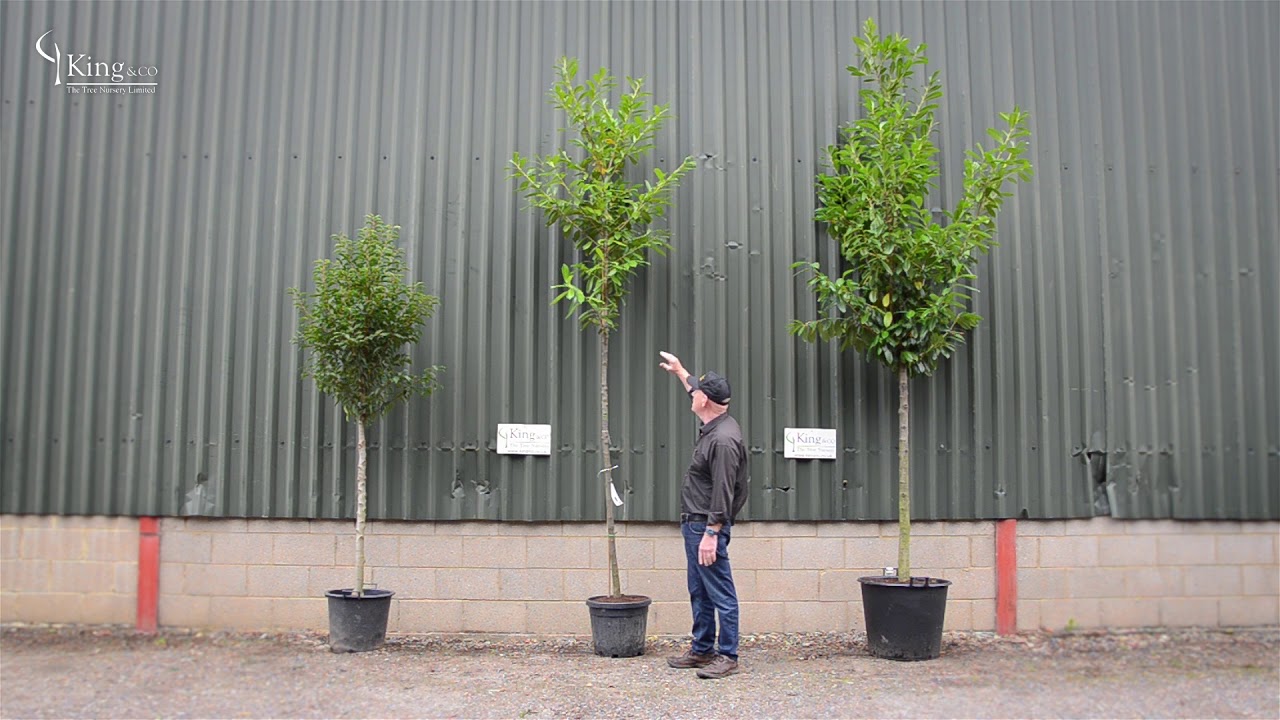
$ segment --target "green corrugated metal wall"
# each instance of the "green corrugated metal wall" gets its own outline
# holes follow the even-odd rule
[[[372,515],[385,518],[590,519],[603,515],[595,394],[595,343],[547,301],[568,248],[525,210],[504,173],[509,156],[559,148],[559,117],[543,102],[558,55],[637,76],[678,116],[661,135],[649,168],[699,156],[669,215],[675,249],[635,285],[612,356],[613,419],[627,520],[672,519],[695,428],[685,397],[656,366],[659,348],[730,376],[752,454],[752,519],[882,519],[895,517],[895,395],[881,368],[788,337],[785,322],[815,312],[790,263],[834,256],[834,247],[811,219],[820,153],[856,109],[852,37],[864,16],[928,45],[947,88],[939,140],[948,159],[937,205],[954,198],[960,153],[1016,101],[1032,113],[1035,181],[1020,188],[1001,219],[1000,247],[981,263],[976,309],[987,320],[937,377],[913,385],[914,510],[920,518],[1084,517],[1280,518],[1280,333],[1277,329],[1280,7],[1274,3],[200,3],[30,3],[2,3],[3,309],[0,313],[0,511],[22,513],[339,517],[353,513],[354,432],[298,373],[301,357],[289,343],[296,317],[284,290],[308,281],[310,264],[371,211],[401,225],[414,273],[443,304],[414,360],[447,365],[442,392],[399,409],[374,431]],[[35,44],[49,30],[43,48],[158,68],[156,94],[69,95]],[[498,422],[552,423],[551,458],[502,458],[494,452]],[[783,460],[782,429],[787,426],[839,428],[841,459],[828,462]]]

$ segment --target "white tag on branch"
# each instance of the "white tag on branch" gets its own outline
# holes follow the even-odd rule
[[[622,499],[616,489],[611,479],[610,482],[610,489],[613,501],[615,505],[620,507],[623,503]],[[598,472],[598,476],[610,471],[618,468],[619,466],[615,464],[611,467],[605,468]]]

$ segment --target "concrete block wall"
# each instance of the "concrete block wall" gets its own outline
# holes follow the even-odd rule
[[[134,623],[136,610],[139,523],[136,518],[28,516],[3,515],[0,519],[0,622],[42,622],[100,624]]]
[[[1218,627],[1280,625],[1280,522],[1239,522],[1131,521],[1097,518],[1086,520],[1019,522],[1017,526],[1018,596],[1018,629],[1113,627],[1194,626]]]
[[[584,599],[608,592],[607,544],[602,523],[371,522],[366,535],[366,581],[397,592],[388,626],[392,632],[473,632],[590,634],[590,622]],[[161,625],[317,629],[328,627],[324,591],[353,585],[354,545],[351,522],[167,519],[161,522],[160,621]],[[896,523],[743,523],[734,528],[730,549],[746,632],[832,631],[863,627],[858,576],[875,573],[896,557]],[[953,579],[946,626],[954,630],[994,628],[994,577],[993,522],[929,523],[916,523],[913,557],[917,572]],[[650,633],[684,634],[690,623],[683,544],[675,524],[630,523],[618,526],[618,554],[624,592],[651,596]]]
[[[1280,522],[1121,521],[1100,519],[1017,522],[1018,629],[1079,627],[1248,626],[1280,624]],[[391,522],[369,523],[366,580],[397,592],[389,624],[392,632],[464,631],[587,635],[591,629],[584,599],[607,591],[606,544],[602,523]],[[160,521],[159,623],[171,627],[327,629],[325,591],[352,585],[354,542],[350,521],[170,519]],[[863,629],[858,577],[896,562],[896,523],[755,523],[736,526],[730,550],[741,601],[744,633]],[[136,613],[138,519],[17,516],[0,516],[0,622],[132,623]],[[913,527],[913,574],[951,579],[946,627],[955,630],[995,629],[995,524],[991,522],[916,522]],[[685,634],[689,621],[682,540],[675,524],[631,523],[620,525],[618,545],[624,591],[651,596],[650,633]]]

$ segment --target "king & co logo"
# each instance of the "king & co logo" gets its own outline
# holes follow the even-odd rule
[[[64,86],[68,94],[154,94],[158,86],[158,70],[157,66],[133,65],[119,61],[105,61],[88,54],[68,51],[64,54],[57,42],[49,37],[53,32],[52,28],[37,39],[35,49],[43,59],[55,65],[54,86]]]

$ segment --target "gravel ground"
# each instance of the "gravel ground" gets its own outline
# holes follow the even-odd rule
[[[165,633],[147,637],[122,628],[6,626],[0,632],[0,715],[6,718],[166,717],[175,718],[503,717],[507,718],[808,717],[967,718],[1097,717],[1280,718],[1280,630],[1203,631],[1186,629],[1119,633],[1028,634],[1005,639],[986,633],[947,633],[939,660],[903,664],[869,657],[862,633],[762,635],[743,638],[743,673],[721,681],[698,680],[692,672],[667,669],[663,657],[683,649],[679,638],[652,638],[646,655],[629,660],[605,659],[591,654],[587,639],[472,635],[406,635],[392,637],[385,648],[371,653],[339,655],[328,652],[324,634]]]

